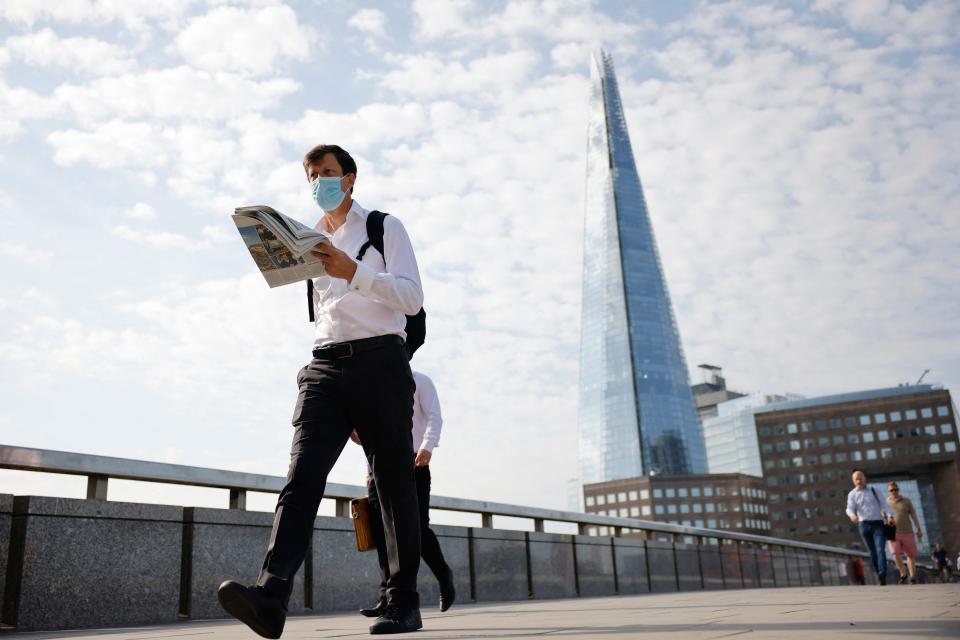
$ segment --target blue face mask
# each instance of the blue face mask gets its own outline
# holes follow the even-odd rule
[[[344,191],[340,187],[343,177],[317,177],[312,184],[313,194],[313,198],[320,208],[326,212],[334,211],[343,201],[346,195]]]

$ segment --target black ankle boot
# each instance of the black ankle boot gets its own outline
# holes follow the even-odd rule
[[[439,605],[441,613],[447,611],[454,603],[456,596],[456,592],[452,570],[448,566],[444,579],[439,581],[440,590]]]
[[[366,617],[372,617],[376,618],[381,616],[385,613],[387,605],[386,597],[382,595],[380,597],[373,607],[369,608],[360,608],[360,614]]]
[[[218,589],[218,600],[223,609],[235,618],[244,623],[260,636],[271,639],[280,638],[284,627],[287,610],[286,605],[281,598],[271,594],[261,587],[249,587],[234,581],[224,581]]]
[[[370,634],[388,634],[412,632],[423,628],[419,607],[405,607],[395,604],[388,604],[384,613],[369,628]]]

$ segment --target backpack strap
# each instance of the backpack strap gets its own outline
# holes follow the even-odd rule
[[[369,211],[366,221],[366,228],[368,239],[361,247],[358,252],[356,259],[358,262],[362,260],[368,247],[372,245],[375,248],[384,256],[384,219],[388,214],[377,210]]]
[[[315,316],[313,298],[313,290],[314,290],[312,278],[308,278],[306,281],[307,289],[308,311],[310,323],[315,322]]]

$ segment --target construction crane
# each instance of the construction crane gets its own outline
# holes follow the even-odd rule
[[[915,386],[916,386],[920,385],[924,377],[931,371],[930,369],[926,369],[921,375],[920,377],[915,384]]]

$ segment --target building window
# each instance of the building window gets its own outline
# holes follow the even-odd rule
[[[713,529],[717,528],[717,521],[714,519],[708,519],[707,522],[707,527]]]
[[[606,500],[604,495],[599,495],[596,497],[596,501],[597,505],[604,505],[606,504]]]
[[[851,461],[858,461],[862,460],[862,455],[860,451],[853,451],[850,453],[850,457]]]
[[[612,494],[607,494],[607,500],[608,504],[614,504],[616,501],[616,497],[615,495],[611,493]]]
[[[888,459],[893,457],[893,453],[891,448],[887,447],[888,448],[881,448],[880,452],[881,454],[881,458],[884,459]]]
[[[619,511],[619,516],[622,517],[628,517],[629,512],[627,508],[620,508]]]
[[[763,426],[759,427],[758,428],[758,432],[759,436],[763,437],[767,437],[770,435],[770,431],[769,427]]]
[[[626,502],[627,500],[627,496],[626,492],[619,492],[617,496],[618,501],[621,502]]]
[[[651,513],[651,507],[647,505],[643,505],[641,508],[641,514],[645,516],[649,516]]]
[[[698,487],[691,487],[690,492],[692,497],[700,497],[701,493],[700,488]]]
[[[842,435],[838,435],[833,437],[833,444],[834,446],[838,446],[843,445],[844,441],[844,439]]]
[[[662,498],[663,494],[661,489],[653,489],[653,497],[656,498]]]
[[[635,490],[630,490],[628,496],[629,494],[629,500],[632,501],[637,501],[638,499],[638,492]]]
[[[804,447],[807,449],[813,449],[817,446],[816,445],[815,441],[812,439],[805,439],[804,442]]]
[[[679,497],[683,498],[688,497],[688,492],[687,488],[679,488],[678,491],[678,497]]]
[[[926,425],[924,428],[924,432],[928,435],[936,435],[937,431],[936,427],[933,425]]]
[[[886,422],[886,414],[882,413],[877,413],[879,414],[874,414],[873,419],[875,424],[882,424]]]
[[[702,505],[699,503],[694,503],[693,506],[693,512],[696,513],[701,513],[702,511]]]
[[[815,422],[816,428],[818,431],[822,431],[826,430],[826,421],[823,419],[817,419]]]
[[[705,506],[705,511],[708,513],[713,513],[715,510],[715,504],[713,503],[707,503],[703,506]]]
[[[654,509],[656,514],[660,515],[664,514],[664,506],[662,505],[655,505]]]
[[[953,427],[950,423],[945,423],[940,425],[940,432],[943,434],[949,434],[953,432]]]
[[[791,423],[787,425],[787,433],[790,434],[796,434],[798,431],[797,424],[795,423]]]
[[[713,488],[708,486],[703,489],[703,495],[706,497],[711,497],[713,494]]]
[[[821,454],[820,459],[822,464],[830,464],[833,462],[832,455],[828,453],[826,454]]]
[[[676,514],[677,512],[677,506],[674,504],[668,504],[667,507],[667,513],[670,514]]]
[[[881,431],[877,431],[877,437],[878,441],[888,441],[889,439],[889,431],[885,430],[879,430]]]
[[[896,454],[898,457],[902,457],[907,455],[907,451],[906,447],[896,447]]]
[[[830,426],[832,429],[836,429],[842,427],[842,423],[840,419],[838,418],[831,418],[830,421]]]
[[[938,454],[941,452],[941,448],[939,443],[931,443],[929,446],[928,450],[930,454]]]
[[[680,506],[680,512],[686,514],[690,513],[690,508],[689,504],[685,503],[681,503]]]
[[[952,441],[944,443],[944,448],[945,452],[955,452],[957,449],[956,443]]]
[[[922,454],[924,450],[922,444],[914,444],[911,448],[912,453],[917,454]]]
[[[848,444],[859,444],[859,439],[860,441],[858,434],[848,434],[847,440]]]
[[[929,418],[933,417],[933,410],[930,408],[922,408],[921,411],[921,417],[925,418]]]
[[[889,414],[891,422],[898,422],[902,419],[901,414],[901,412],[897,411],[891,411]]]
[[[802,449],[801,448],[801,444],[799,440],[791,440],[790,443],[790,449],[794,451]]]
[[[867,431],[869,432],[864,432],[862,435],[862,441],[865,443],[870,443],[874,442],[874,434],[875,433]]]
[[[818,439],[818,443],[821,449],[822,448],[828,448],[829,446],[830,441],[828,437],[821,437],[819,438]]]
[[[871,419],[869,415],[861,415],[859,418],[860,425],[863,426],[867,426],[871,424]]]
[[[902,439],[905,437],[905,433],[903,429],[897,429],[894,431],[894,435],[895,439]]]
[[[877,459],[877,451],[874,449],[870,449],[866,451],[866,459],[869,460],[873,460]]]
[[[640,492],[640,499],[645,501],[649,499],[649,491],[646,489],[641,489]]]
[[[723,486],[716,488],[716,495],[718,496],[722,496],[726,495],[726,492]]]
[[[856,427],[857,425],[857,421],[855,417],[851,416],[844,417],[844,425],[849,428]]]
[[[665,496],[668,498],[674,498],[675,496],[675,490],[672,488],[669,488],[665,489]]]
[[[587,496],[585,502],[586,500],[586,506],[594,506],[594,497],[592,496]]]
[[[777,452],[782,452],[786,451],[787,445],[786,443],[781,441],[782,442],[779,442],[775,443],[775,448]]]
[[[917,416],[917,414],[916,410],[910,409],[909,409],[905,411],[905,418],[908,420],[916,420]]]
[[[802,467],[803,465],[803,461],[802,457],[793,457],[791,461],[792,461],[792,465],[795,467]]]
[[[946,405],[942,405],[937,407],[937,415],[942,417],[945,416],[949,415],[949,411],[947,406]]]
[[[761,445],[761,449],[762,453],[773,453],[774,448],[772,444],[770,443],[765,443]]]
[[[910,428],[910,435],[916,437],[916,436],[920,436],[922,432],[920,427],[915,426]]]
[[[784,433],[784,427],[778,424],[773,426],[773,431],[775,435],[783,435]]]
[[[847,458],[847,454],[844,452],[837,452],[835,455],[835,461],[839,463],[841,462],[845,462]]]
[[[638,507],[634,506],[635,507],[630,507],[629,512],[631,517],[638,517],[640,513],[640,511]]]

